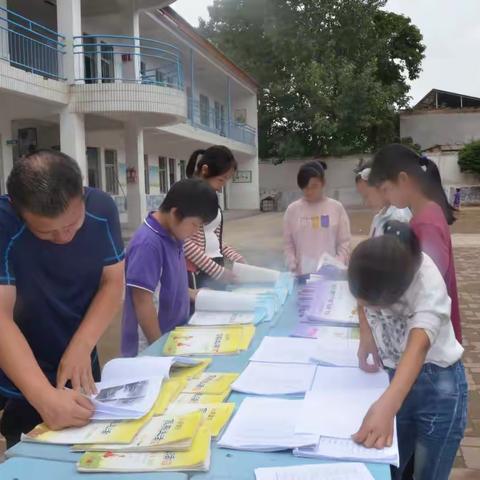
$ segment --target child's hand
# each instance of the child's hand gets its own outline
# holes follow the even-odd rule
[[[70,379],[74,391],[82,391],[87,395],[91,395],[96,393],[96,388],[92,373],[91,360],[91,350],[87,345],[80,341],[76,341],[74,337],[63,354],[57,373],[57,388],[62,389]]]
[[[368,373],[374,373],[378,371],[383,367],[373,335],[371,332],[370,328],[362,328],[360,334],[360,341],[358,350],[357,354],[359,362],[359,368]],[[373,359],[373,363],[368,362],[370,357]]]
[[[352,435],[352,439],[357,443],[369,448],[375,448],[380,449],[391,446],[393,442],[394,428],[394,420],[396,412],[395,408],[386,400],[381,398],[370,407],[366,415],[358,432]]]

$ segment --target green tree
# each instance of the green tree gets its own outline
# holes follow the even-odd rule
[[[465,145],[459,153],[459,158],[458,163],[461,171],[464,172],[480,175],[480,140],[477,140]]]
[[[396,109],[407,106],[409,87],[407,81],[418,77],[424,50],[421,34],[408,18],[383,10],[385,0],[216,0],[209,9],[210,20],[200,22],[199,31],[259,81],[259,148],[261,157],[277,156],[342,154],[369,151],[389,141],[398,140]]]

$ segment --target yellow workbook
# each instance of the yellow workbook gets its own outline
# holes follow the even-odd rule
[[[197,378],[190,380],[184,388],[182,393],[216,394],[221,394],[229,390],[232,383],[238,378],[239,374],[237,373],[219,373],[207,372],[202,374]]]
[[[214,327],[178,327],[170,333],[168,338],[164,346],[164,355],[212,355],[233,354],[246,349],[249,345],[256,328],[252,325],[234,325],[236,326]]]
[[[154,416],[163,415],[168,406],[174,401],[175,401],[179,394],[183,391],[187,384],[187,380],[180,378],[171,378],[163,382],[160,392],[154,405],[152,409],[152,412]]]
[[[201,360],[199,364],[191,367],[175,368],[171,370],[170,377],[172,379],[176,379],[176,378],[189,380],[198,376],[203,373],[206,369],[211,363],[213,359],[207,358]]]
[[[169,407],[167,411],[167,415],[181,415],[193,411],[200,411],[203,415],[203,424],[208,427],[211,433],[214,438],[218,437],[231,417],[235,408],[235,403],[218,403],[216,404],[174,404]]]
[[[171,405],[171,406],[179,404],[218,404],[223,402],[228,396],[231,390],[227,390],[221,394],[201,394],[185,393],[181,393]]]
[[[126,445],[122,444],[106,444],[76,445],[72,447],[72,451],[101,451],[124,452],[148,452],[171,451],[182,451],[189,450],[192,446],[193,439],[197,433],[200,426],[204,420],[204,414],[199,410],[195,411],[185,412],[183,414],[167,415],[152,417],[149,421],[136,436],[131,444]]]
[[[142,429],[152,416],[152,412],[148,412],[150,413],[138,420],[122,421],[94,421],[82,427],[72,427],[57,431],[50,430],[45,424],[40,424],[27,434],[22,435],[22,441],[67,445],[78,444],[103,444],[108,443],[129,444],[134,438],[137,433]]]
[[[153,453],[149,452],[145,453],[133,452],[126,453],[116,452],[88,452],[83,455],[77,465],[77,470],[81,472],[143,472],[166,471],[208,471],[210,464],[210,446],[211,440],[210,433],[207,427],[202,426],[195,437],[191,449],[183,452],[161,452]]]

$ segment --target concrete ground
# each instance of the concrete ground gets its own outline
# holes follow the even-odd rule
[[[455,463],[455,469],[451,476],[451,480],[480,480],[480,275],[480,257],[478,253],[480,245],[480,208],[470,208],[460,211],[459,219],[452,229],[455,252],[465,344],[465,353],[464,360],[469,383],[469,413],[467,430]],[[282,213],[234,212],[227,212],[225,216],[225,241],[233,246],[243,254],[250,263],[275,268],[283,268],[282,245]],[[120,328],[120,316],[114,323],[108,330],[99,345],[100,357],[103,363],[119,354]],[[371,213],[363,210],[350,211],[354,245],[366,237],[371,219]],[[2,449],[0,442],[0,454]]]

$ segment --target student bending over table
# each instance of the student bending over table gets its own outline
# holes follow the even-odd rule
[[[184,252],[184,239],[195,234],[202,225],[212,221],[218,213],[218,198],[216,192],[204,181],[197,179],[186,179],[176,183],[171,187],[158,211],[149,213],[143,224],[135,233],[127,249],[126,264],[126,294],[122,326],[122,355],[127,356],[134,356],[158,339],[163,334],[187,322],[190,310],[190,303],[196,292],[188,288],[187,270]]]
[[[6,437],[8,449],[19,441],[21,434],[29,431],[43,420],[52,429],[86,425],[93,412],[93,405],[79,392],[95,393],[94,381],[99,379],[99,365],[95,345],[120,309],[124,284],[123,250],[118,213],[113,199],[102,191],[82,187],[82,175],[76,162],[63,153],[42,150],[16,161],[7,182],[8,196],[0,197],[0,248],[2,259],[0,265],[0,393],[6,400],[0,431]]]
[[[440,272],[430,257],[421,251],[420,244],[413,230],[405,223],[393,221],[385,225],[385,235],[364,241],[354,251],[350,260],[348,275],[351,292],[364,307],[369,329],[360,329],[361,341],[371,343],[378,353],[390,377],[390,385],[384,393],[369,409],[358,432],[352,437],[356,442],[370,448],[381,448],[392,443],[396,416],[400,459],[400,468],[396,469],[394,479],[399,480],[414,454],[414,480],[447,480],[465,430],[467,410],[467,386],[462,360],[463,348],[456,339],[451,321],[450,299]]]

